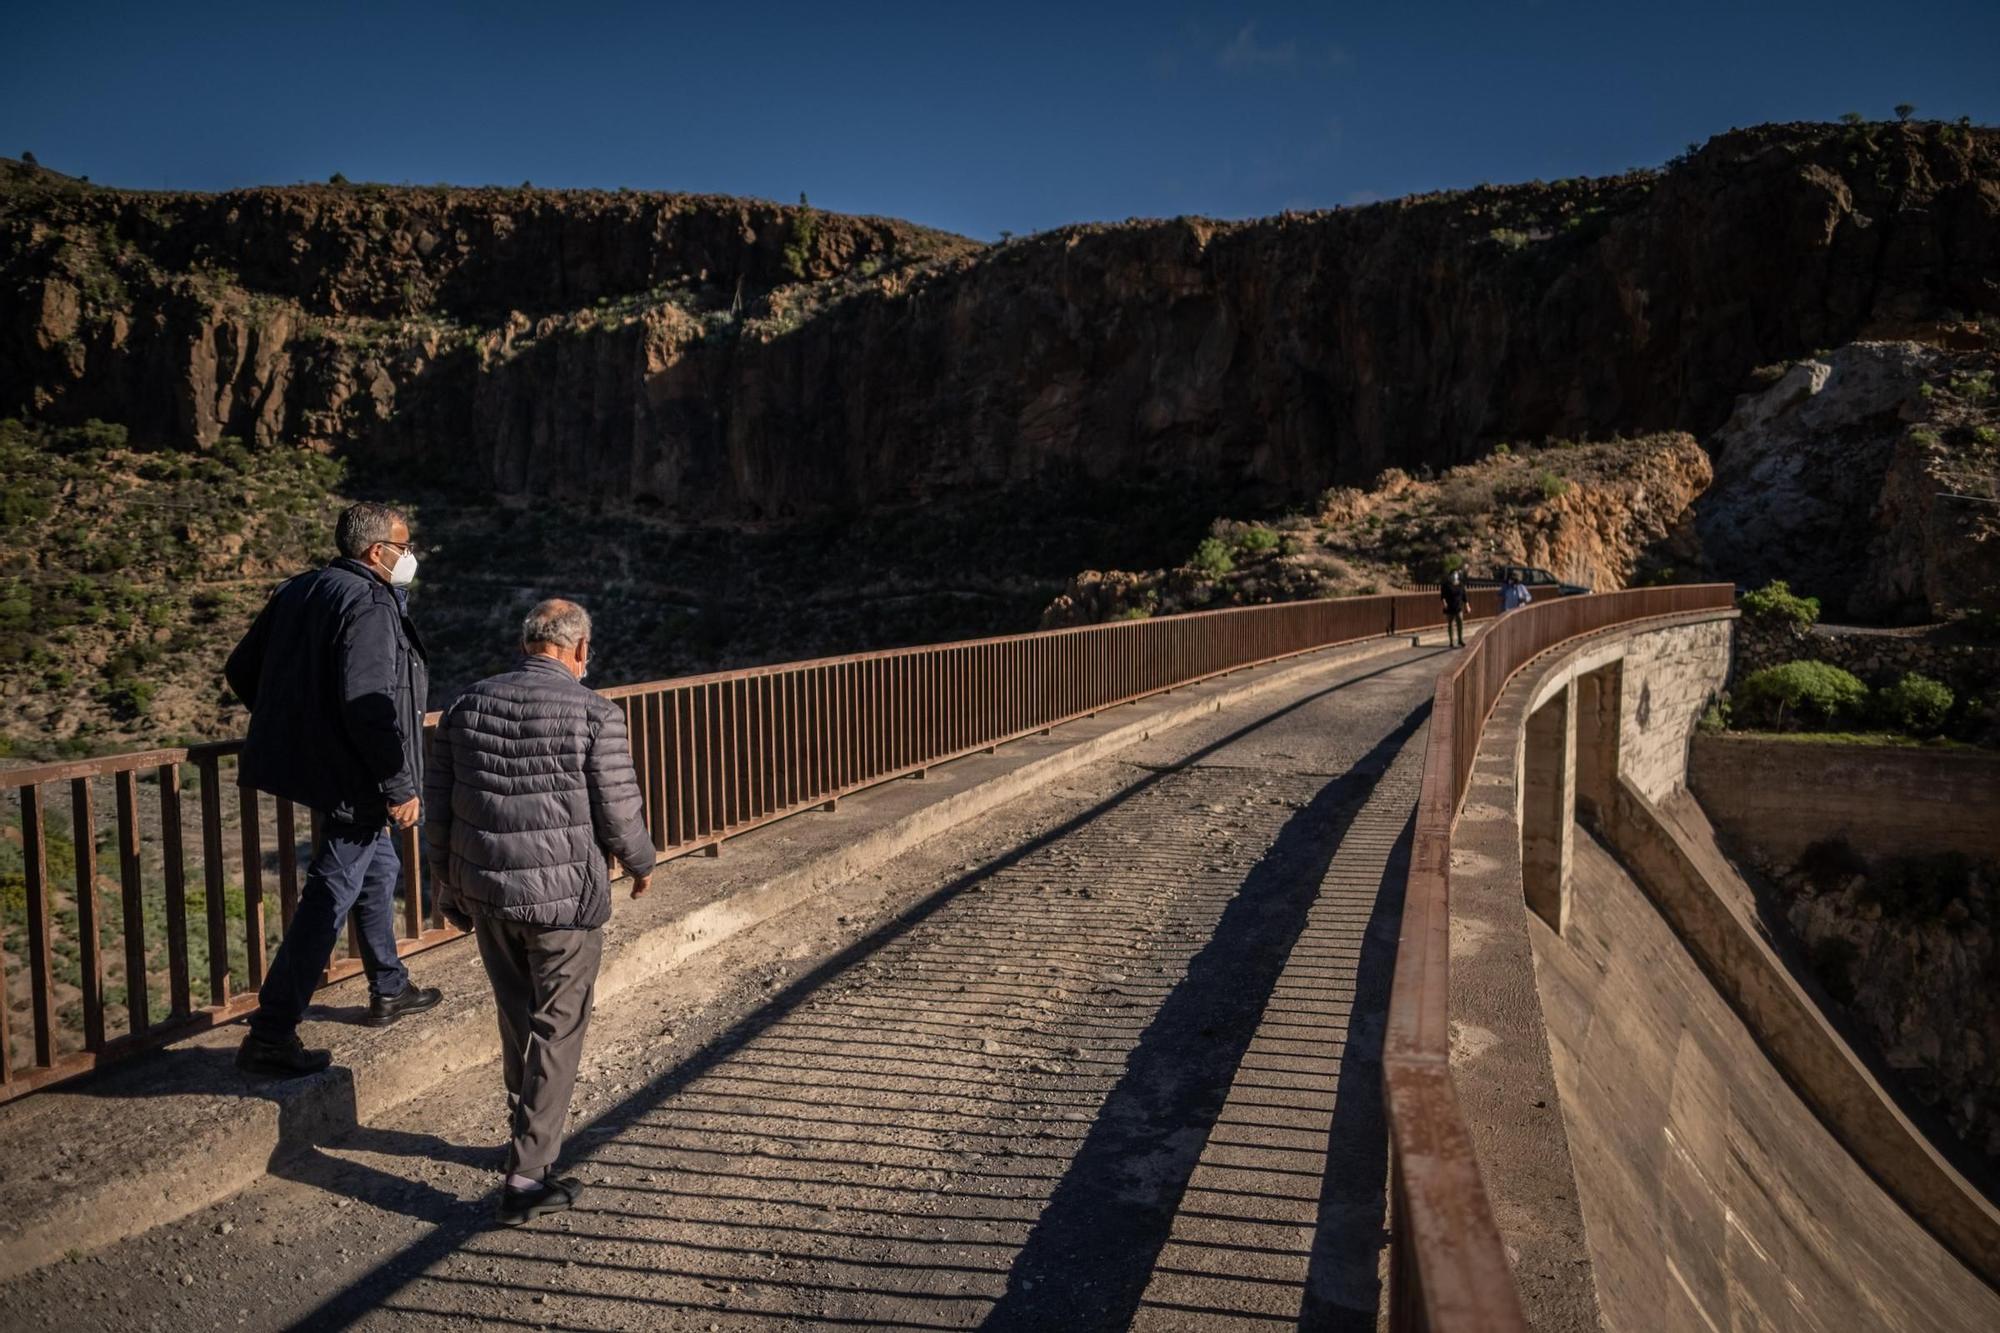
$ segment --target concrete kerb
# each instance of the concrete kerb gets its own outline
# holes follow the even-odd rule
[[[334,1050],[336,1066],[323,1075],[291,1082],[254,1084],[232,1068],[241,1026],[227,1025],[89,1078],[0,1107],[0,1180],[10,1206],[0,1217],[0,1281],[125,1239],[226,1198],[313,1148],[332,1142],[497,1054],[491,1001],[476,951],[467,940],[432,949],[411,961],[418,982],[444,988],[446,1003],[383,1032],[350,1021],[366,1003],[365,983],[358,977],[320,991],[304,1038]],[[648,900],[617,899],[596,994],[601,1007],[704,950],[788,910],[957,826],[1148,738],[1343,665],[1406,649],[1413,640],[1407,632],[1292,658],[1148,699],[1011,744],[996,756],[974,755],[931,770],[926,783],[888,783],[843,800],[837,821],[808,813],[743,834],[719,859],[682,858],[663,868]]]

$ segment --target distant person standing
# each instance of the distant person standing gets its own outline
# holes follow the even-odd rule
[[[371,993],[368,1024],[381,1027],[440,1002],[439,989],[414,987],[396,950],[394,895],[401,868],[391,831],[416,825],[420,812],[422,726],[428,689],[427,655],[407,609],[407,589],[418,567],[408,523],[400,511],[360,502],[341,513],[334,530],[340,558],[280,585],[226,663],[225,678],[252,713],[240,764],[240,782],[315,810],[324,820],[294,915],[263,984],[236,1062],[246,1072],[284,1077],[314,1073],[332,1063],[329,1051],[305,1049],[296,1032],[349,913],[353,912]]]
[[[1532,596],[1514,568],[1510,567],[1504,570],[1501,587],[1501,607],[1502,615],[1532,602]]]
[[[445,710],[434,735],[427,789],[426,844],[444,915],[475,936],[497,1003],[512,1139],[496,1216],[504,1226],[573,1207],[583,1189],[579,1179],[554,1173],[592,1007],[604,926],[611,916],[610,875],[614,858],[631,874],[633,899],[647,892],[656,858],[621,709],[581,683],[587,669],[593,624],[583,607],[555,598],[536,605],[523,624],[520,662],[511,670],[472,685]]]
[[[1464,584],[1462,570],[1456,568],[1451,570],[1441,586],[1442,609],[1446,621],[1449,646],[1464,647],[1463,622],[1468,607],[1468,593]]]

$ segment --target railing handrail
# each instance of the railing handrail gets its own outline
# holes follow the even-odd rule
[[[626,685],[602,691],[624,710],[655,847],[666,857],[718,851],[723,841],[776,819],[835,804],[845,795],[1120,704],[1303,652],[1441,623],[1436,592],[1400,591],[1353,598],[1278,603],[850,654]],[[34,1011],[33,1058],[17,1062],[7,1040],[8,1006],[0,1001],[0,1101],[247,1011],[263,974],[271,927],[290,922],[302,881],[298,843],[305,824],[292,804],[238,784],[224,768],[245,742],[231,738],[0,771],[0,785],[18,796],[27,893],[27,941],[0,973],[26,962]],[[397,834],[402,873],[399,951],[409,953],[456,937],[427,900],[417,833]],[[66,784],[75,864],[74,896],[51,876],[49,826],[49,784]],[[57,1005],[63,982],[81,991],[81,1037]],[[186,769],[198,785],[196,837],[184,827]],[[99,859],[116,888],[113,913],[100,904]],[[127,1031],[118,1032],[105,1019],[116,1007],[120,966]],[[348,958],[329,967],[328,980],[351,974],[361,964],[351,941]],[[58,961],[52,925],[59,920],[73,948]],[[93,790],[100,777],[113,780],[109,801]],[[266,898],[270,861],[275,860],[276,895]]]
[[[1514,675],[1537,657],[1581,635],[1679,613],[1731,607],[1731,584],[1708,584],[1639,589],[1536,603],[1500,617],[1436,683],[1384,1043],[1384,1094],[1390,1133],[1395,1222],[1391,1232],[1390,1327],[1444,1333],[1523,1333],[1527,1327],[1502,1238],[1480,1176],[1472,1136],[1451,1079],[1449,1037],[1449,912],[1452,836],[1487,719]]]
[[[1050,639],[1086,632],[1134,629],[1156,620],[1195,621],[1208,617],[1223,617],[1267,612],[1277,606],[1368,601],[1375,599],[1434,595],[1423,589],[1396,589],[1354,598],[1331,598],[1201,610],[1139,619],[1057,627],[1032,631],[778,662],[604,687],[596,693],[613,700],[675,688],[902,657],[945,648],[969,648],[1038,639]],[[0,785],[14,786],[110,775],[123,770],[150,768],[166,763],[198,762],[205,757],[224,757],[239,752],[246,738],[239,738],[151,748],[0,770]],[[442,714],[440,709],[425,713],[425,728],[434,727]]]

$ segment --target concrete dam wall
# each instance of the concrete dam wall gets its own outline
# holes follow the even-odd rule
[[[1707,815],[1686,790],[1692,722],[1727,676],[1731,623],[1712,614],[1600,635],[1530,666],[1510,686],[1489,721],[1455,847],[1453,930],[1471,957],[1453,986],[1454,1070],[1473,1118],[1480,1158],[1531,1318],[1542,1329],[2000,1329],[2000,1215],[1911,1125],[1762,935],[1748,887],[1716,845]],[[1537,1299],[1534,1288],[1588,1287],[1564,1299]]]

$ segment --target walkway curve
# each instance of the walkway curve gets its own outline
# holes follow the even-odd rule
[[[1374,1328],[1385,1222],[1379,1047],[1424,723],[1441,650],[1416,649],[1345,666],[1126,751],[1060,790],[1019,803],[885,870],[883,896],[899,914],[832,956],[737,960],[772,985],[709,1042],[659,1062],[676,1037],[632,1020],[602,1026],[574,1153],[590,1192],[576,1213],[516,1232],[487,1228],[499,1111],[491,1069],[473,1073],[305,1165],[185,1221],[12,1285],[3,1298],[40,1327],[663,1328]],[[969,844],[984,854],[943,865]]]

